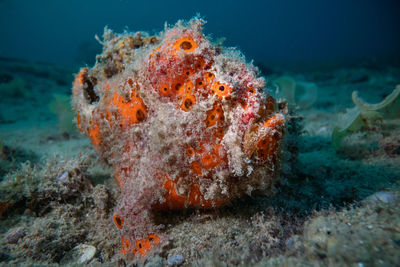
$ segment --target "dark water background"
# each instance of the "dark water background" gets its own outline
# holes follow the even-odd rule
[[[55,0],[0,0],[0,57],[8,57],[64,64],[93,64],[94,55],[102,49],[94,38],[95,34],[101,36],[105,24],[119,33],[126,29],[132,31],[152,31],[156,33],[163,29],[164,23],[174,24],[179,19],[189,19],[198,13],[208,21],[205,28],[206,34],[210,34],[215,38],[226,37],[225,46],[235,46],[241,49],[247,57],[263,64],[275,67],[308,69],[315,67],[351,64],[355,63],[392,64],[400,65],[400,2],[395,0],[343,0],[327,1],[321,0],[287,1],[208,1],[167,1],[163,0],[143,1],[116,0],[112,1],[100,0],[71,0],[67,1]]]

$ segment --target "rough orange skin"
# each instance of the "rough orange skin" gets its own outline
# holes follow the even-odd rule
[[[122,232],[121,254],[147,256],[150,250],[164,241],[159,227],[153,223],[151,211],[192,208],[207,209],[225,205],[231,200],[256,190],[265,194],[270,193],[279,169],[279,160],[285,124],[285,114],[277,109],[275,101],[265,89],[264,79],[257,77],[257,68],[245,63],[242,57],[210,42],[201,31],[203,20],[194,19],[185,24],[181,22],[157,36],[151,37],[142,33],[118,35],[106,30],[104,37],[104,49],[99,62],[91,69],[83,68],[76,76],[73,88],[73,103],[77,118],[78,129],[89,137],[101,157],[112,166],[121,191],[121,198],[114,216],[114,223]]]

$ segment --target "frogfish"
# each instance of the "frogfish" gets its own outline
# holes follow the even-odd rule
[[[279,173],[287,113],[275,100],[266,88],[266,82],[254,65],[246,62],[244,57],[236,48],[226,48],[203,33],[204,19],[194,18],[189,21],[179,21],[173,26],[166,26],[162,32],[153,36],[145,32],[117,34],[106,28],[101,42],[103,49],[92,68],[84,67],[76,75],[73,85],[73,106],[79,131],[89,137],[99,156],[111,167],[121,192],[119,201],[113,217],[114,223],[121,233],[121,253],[127,256],[144,257],[154,248],[161,245],[165,238],[161,226],[156,224],[153,217],[154,212],[187,209],[213,209],[230,203],[233,199],[254,193],[270,194]]]

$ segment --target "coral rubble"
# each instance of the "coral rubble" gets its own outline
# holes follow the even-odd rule
[[[223,205],[244,194],[250,194],[255,191],[265,194],[270,193],[277,176],[285,124],[285,105],[278,106],[266,90],[264,78],[257,77],[258,70],[253,66],[246,63],[243,56],[235,49],[226,49],[210,41],[202,32],[203,20],[196,18],[187,23],[180,22],[156,36],[151,36],[143,32],[118,34],[106,29],[104,34],[103,51],[93,69],[84,68],[77,74],[73,87],[73,105],[76,115],[78,129],[89,137],[102,158],[111,165],[121,190],[121,197],[114,218],[115,225],[122,230],[122,254],[146,256],[153,246],[164,240],[160,227],[154,223],[152,211],[189,208],[211,208]]]

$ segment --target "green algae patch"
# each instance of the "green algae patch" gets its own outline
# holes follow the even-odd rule
[[[400,118],[400,85],[397,85],[393,92],[386,97],[382,102],[375,104],[371,104],[367,103],[358,96],[358,92],[356,91],[352,93],[352,99],[356,106],[363,112],[377,112],[381,114],[384,119],[396,119]]]
[[[313,104],[317,99],[318,92],[318,88],[315,83],[296,80],[294,78],[285,75],[278,78],[273,82],[279,87],[279,96],[287,100],[290,105],[294,105],[298,106],[302,110],[311,108]]]
[[[23,98],[27,98],[32,96],[32,94],[29,89],[27,85],[27,83],[24,79],[20,77],[16,77],[7,83],[0,83],[0,95],[3,96],[17,98],[21,97]]]
[[[70,95],[62,94],[54,94],[53,96],[53,100],[48,104],[49,109],[53,114],[57,115],[59,129],[61,133],[69,133],[74,131],[75,129],[74,118],[74,114],[72,110],[71,104]]]
[[[352,93],[352,100],[356,106],[343,115],[339,126],[335,127],[332,134],[332,145],[337,149],[339,149],[344,138],[355,133],[371,130],[375,127],[383,127],[384,121],[399,119],[400,117],[400,85],[397,85],[393,92],[385,98],[382,102],[375,104],[370,104],[361,99],[356,91]]]

